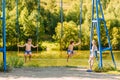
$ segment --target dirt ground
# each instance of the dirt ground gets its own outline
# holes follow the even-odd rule
[[[81,67],[75,68],[59,67],[48,67],[46,68],[17,68],[12,71],[13,72],[5,73],[0,73],[0,80],[120,80],[120,75],[115,75],[102,73],[88,72],[90,73],[86,72],[86,69]]]

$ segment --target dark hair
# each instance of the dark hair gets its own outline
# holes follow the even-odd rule
[[[74,43],[74,41],[70,41],[70,44]]]

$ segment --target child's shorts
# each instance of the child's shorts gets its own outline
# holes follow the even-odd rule
[[[73,54],[73,51],[69,50],[67,50],[67,54]]]
[[[91,52],[90,57],[94,57],[94,53],[92,53]]]
[[[90,57],[97,57],[97,51],[92,52],[91,50]]]
[[[27,51],[26,49],[25,54],[32,54],[32,51]]]

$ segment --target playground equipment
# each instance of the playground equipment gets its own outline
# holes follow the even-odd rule
[[[36,41],[38,45],[39,39],[39,33],[40,19],[40,0],[38,0],[38,4],[36,5],[38,5],[36,19]],[[20,32],[19,21],[18,17],[19,19],[19,15],[18,4],[18,0],[16,0],[16,29],[17,37],[17,41],[19,44]],[[19,46],[18,48],[18,54],[19,52]],[[38,46],[37,49],[37,54],[39,50],[38,51]]]
[[[0,52],[3,52],[3,62],[4,66],[2,67],[4,67],[4,71],[6,71],[7,67],[6,66],[6,17],[5,13],[6,13],[5,9],[6,5],[6,0],[2,0],[2,17],[1,15],[0,19],[2,22],[2,36],[3,42],[3,46],[4,47],[0,48]]]
[[[81,32],[82,28],[81,29],[82,25],[81,27],[82,23],[82,8],[83,0],[80,0],[81,4],[80,2],[80,17],[79,21],[80,19],[80,24],[79,33],[78,37],[81,38],[82,37],[81,33],[82,34]]]
[[[60,20],[61,24],[61,32],[60,39],[61,37],[60,42],[60,50],[62,50],[62,42],[63,30],[63,0],[60,0],[60,18],[61,22]]]
[[[111,54],[113,63],[114,63],[115,68],[116,68],[116,64],[114,58],[114,56],[112,52],[112,47],[110,41],[110,39],[107,27],[106,26],[106,22],[104,18],[104,14],[102,8],[102,4],[101,6],[100,0],[92,0],[92,24],[90,38],[90,51],[92,48],[92,41],[94,33],[94,29],[96,28],[97,35],[98,39],[98,44],[100,56],[99,63],[99,68],[102,68],[103,66],[102,55],[103,51],[109,50]],[[104,29],[106,33],[106,35],[108,42],[108,47],[104,47],[106,48],[102,47],[101,40],[101,32],[100,31],[102,26],[100,26],[101,22],[105,23],[104,24]],[[100,16],[101,15],[103,16]]]
[[[106,26],[106,21],[105,21],[103,12],[101,2],[100,4],[100,0],[92,0],[92,24],[90,38],[90,54],[91,52],[92,46],[92,42],[94,34],[94,29],[96,28],[98,38],[98,42],[100,57],[99,61],[97,55],[96,58],[98,60],[99,64],[99,68],[102,68],[103,66],[102,55],[103,51],[109,50],[111,54],[113,63],[114,63],[115,68],[116,68],[116,64],[114,58],[114,54],[112,52],[112,47],[110,41],[110,39],[107,27]],[[104,24],[104,29],[106,33],[106,35],[108,42],[108,47],[104,48],[103,46],[102,48],[101,39],[101,33],[100,35],[101,31],[100,33],[101,28],[100,24],[101,24],[102,21]],[[62,0],[60,0],[60,5],[61,9],[60,7],[61,22],[61,37],[62,39],[63,29],[63,12],[62,3],[63,5]],[[82,8],[83,0],[80,0],[81,4],[80,5],[80,22],[79,35],[79,39],[81,36],[81,31],[82,17]],[[102,15],[102,17],[99,16]]]
[[[92,0],[92,24],[91,28],[90,41],[90,51],[92,47],[91,48],[92,44],[91,44],[93,37],[93,33],[94,35],[93,31],[95,27],[97,31],[98,41],[100,55],[99,64],[99,68],[102,68],[103,66],[102,59],[102,55],[103,51],[109,50],[111,54],[113,63],[114,63],[116,69],[116,64],[114,58],[114,56],[112,52],[112,47],[110,43],[110,38],[108,32],[108,30],[106,26],[106,21],[105,21],[103,12],[101,2],[100,4],[100,0]],[[3,60],[4,66],[4,70],[5,72],[7,68],[6,65],[6,18],[5,14],[6,0],[2,0],[2,17],[1,15],[0,19],[2,22],[2,32],[3,46],[4,47],[0,48],[0,51],[3,52]],[[108,42],[108,46],[110,47],[104,48],[102,47],[101,42],[101,37],[100,33],[101,25],[100,27],[101,21],[104,23],[104,29],[106,33],[106,35]],[[38,26],[40,26],[39,21],[38,21],[40,17],[40,0],[38,0],[38,16],[36,17],[37,23],[36,29],[37,43],[39,39],[38,34],[39,36]],[[61,26],[61,39],[63,35],[63,7],[62,9],[63,4],[63,0],[60,0],[60,10]],[[17,5],[16,10],[16,15],[17,13],[16,18],[16,29],[18,33],[19,31],[19,27],[18,14],[19,16],[18,11],[18,0],[16,0],[16,7]],[[82,19],[82,5],[83,1],[81,0],[79,1],[81,1],[80,12],[81,12],[80,15],[80,27],[81,29]],[[102,16],[101,18],[99,14],[100,14],[101,12]],[[19,38],[19,33],[17,34],[18,36]],[[79,35],[81,35],[80,32]],[[96,14],[96,18],[95,16]],[[18,40],[19,42],[19,39]]]
[[[18,6],[18,0],[16,0],[16,30],[17,36],[16,34],[17,40],[18,43],[19,41],[20,34],[19,36],[20,33],[20,30],[18,16],[19,18]],[[18,48],[18,54],[19,52],[19,46]]]
[[[40,18],[40,0],[38,0],[38,6],[37,13],[38,11],[36,18],[37,23],[36,26],[36,35],[37,45],[39,41],[39,33],[40,21],[39,22]],[[38,51],[38,46],[37,49],[37,54],[39,50]]]

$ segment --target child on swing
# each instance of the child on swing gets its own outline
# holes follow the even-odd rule
[[[68,53],[67,61],[68,63],[68,60],[74,53],[73,49],[74,47],[79,45],[81,42],[79,38],[79,42],[75,44],[74,41],[70,41],[70,45],[68,46],[67,55]]]
[[[92,68],[94,63],[94,58],[97,50],[96,41],[94,39],[92,42],[92,49],[90,54],[89,61],[88,61],[90,66],[89,71],[92,72]]]
[[[36,46],[32,45],[32,39],[28,39],[27,41],[28,42],[23,45],[18,45],[18,47],[25,47],[25,54],[24,55],[25,59],[25,63],[27,60],[27,56],[29,56],[29,62],[31,59],[31,53],[32,55],[31,47],[35,48],[39,46],[38,45]]]

